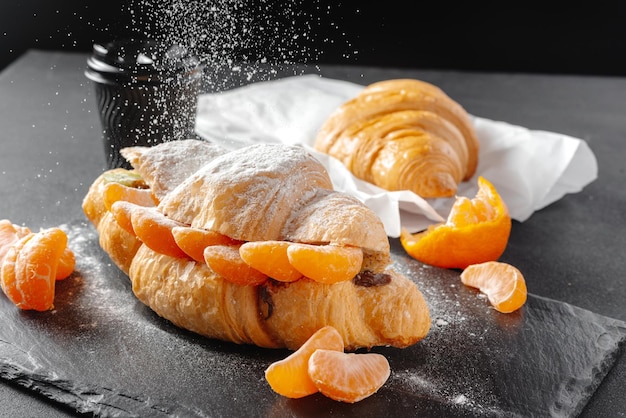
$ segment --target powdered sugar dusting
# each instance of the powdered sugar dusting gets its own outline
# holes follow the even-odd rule
[[[114,321],[126,312],[129,314],[133,304],[128,304],[129,300],[135,301],[129,297],[119,298],[120,293],[125,293],[130,287],[130,281],[107,257],[97,244],[99,239],[97,232],[93,226],[85,222],[77,222],[61,225],[60,228],[64,230],[68,237],[68,246],[76,255],[76,265],[73,278],[83,283],[75,288],[80,290],[81,294],[64,294],[65,299],[63,303],[80,305],[85,298],[103,301],[92,308],[98,309],[97,322],[80,324],[81,327],[96,327],[100,321],[106,318],[105,322]],[[108,261],[103,264],[103,259]]]
[[[195,227],[214,230],[233,238],[250,241],[282,239],[282,230],[295,206],[317,189],[332,189],[332,184],[328,175],[321,164],[300,147],[287,147],[275,144],[257,144],[252,146],[235,150],[220,156],[209,162],[188,178],[162,200],[159,207],[167,216]]]
[[[424,266],[399,251],[399,243],[392,241],[394,266],[418,284],[429,305],[433,322],[430,332],[422,341],[404,349],[377,347],[371,350],[383,353],[389,360],[392,372],[388,381],[373,398],[357,405],[341,405],[320,396],[296,402],[272,393],[263,378],[263,371],[271,362],[284,358],[287,351],[265,349],[216,341],[182,330],[158,316],[134,297],[128,277],[111,264],[106,254],[100,249],[95,228],[83,220],[60,226],[68,234],[70,246],[77,256],[76,271],[68,278],[57,283],[54,311],[44,313],[20,312],[8,300],[0,298],[1,337],[5,363],[15,365],[30,382],[53,381],[55,389],[64,382],[61,402],[68,403],[80,396],[86,411],[96,410],[105,416],[110,407],[115,414],[140,415],[166,408],[170,416],[209,416],[220,413],[241,416],[299,416],[338,411],[338,415],[357,415],[366,408],[366,415],[380,416],[391,413],[426,416],[473,416],[510,417],[556,415],[575,416],[606,372],[624,334],[622,323],[556,302],[531,297],[522,312],[502,314],[493,310],[477,291],[459,285],[459,272]]]
[[[93,246],[93,242],[98,240],[98,235],[95,229],[85,222],[77,222],[73,223],[69,223],[58,225],[68,235],[68,246],[76,255],[77,267],[77,271],[81,271],[85,270],[96,273],[102,273],[103,265],[99,257],[95,256],[91,251],[87,252],[87,249]]]
[[[433,382],[432,376],[423,376],[410,370],[402,370],[398,371],[394,371],[392,379],[397,380],[409,390],[415,394],[429,397],[437,399],[444,403],[471,407],[477,405],[464,393],[451,393],[448,388],[439,386],[436,382]]]
[[[425,397],[465,412],[471,411],[483,413],[489,411],[498,417],[498,391],[474,372],[481,368],[477,365],[476,369],[459,362],[471,361],[473,350],[477,353],[485,341],[485,337],[493,332],[485,318],[476,318],[472,313],[483,312],[487,315],[492,314],[492,308],[484,298],[478,297],[479,293],[462,285],[458,272],[451,270],[444,270],[420,263],[405,256],[399,256],[392,253],[393,267],[417,283],[428,304],[431,316],[431,328],[426,338],[410,350],[417,349],[421,351],[414,357],[419,358],[423,349],[429,358],[422,364],[401,363],[404,368],[394,369],[393,376],[394,384],[405,388],[412,396]],[[458,357],[459,350],[469,352],[468,360]],[[458,374],[449,372],[458,368]]]

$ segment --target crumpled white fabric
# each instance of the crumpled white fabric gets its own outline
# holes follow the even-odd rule
[[[317,131],[329,115],[344,102],[355,96],[364,87],[358,84],[312,75],[305,75],[260,82],[224,92],[199,95],[195,131],[202,137],[231,149],[259,142],[269,142],[302,145],[311,151],[327,168],[336,189],[352,194],[361,200],[380,216],[389,237],[399,237],[402,226],[414,231],[422,230],[430,224],[444,220],[455,198],[425,200],[410,191],[390,192],[356,178],[336,159],[317,152],[312,148]],[[569,136],[553,132],[533,130],[503,122],[472,116],[480,143],[479,163],[475,176],[460,185],[456,195],[472,197],[476,194],[478,175],[487,178],[496,188],[506,203],[513,219],[522,222],[528,219],[534,212],[562,198],[565,194],[578,192],[597,178],[597,160],[585,141]]]

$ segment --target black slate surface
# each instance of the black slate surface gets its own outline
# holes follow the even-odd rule
[[[623,252],[626,242],[625,226],[626,182],[626,120],[622,112],[626,107],[626,78],[516,74],[381,68],[352,66],[308,66],[305,71],[365,84],[384,79],[407,77],[419,78],[438,85],[475,115],[508,122],[532,129],[543,129],[566,134],[585,140],[598,157],[599,178],[579,193],[568,196],[536,213],[525,223],[514,222],[510,241],[502,259],[523,269],[530,293],[570,304],[604,316],[626,321],[624,274],[626,262]],[[101,133],[92,86],[83,76],[87,54],[31,50],[0,74],[0,216],[33,228],[54,226],[83,218],[80,203],[88,187],[104,167]],[[2,410],[11,416],[50,417],[75,416],[77,412],[36,394],[42,390],[8,369],[0,385]],[[113,321],[113,313],[71,332],[60,325],[44,327],[42,323],[58,321],[58,313],[44,318],[19,315],[30,326],[44,329],[43,338],[61,342],[77,340],[83,347],[80,357],[96,365],[98,332],[89,329],[111,321],[115,326],[104,334],[114,333],[119,340],[137,339],[138,330],[130,326],[123,328],[129,335],[115,328],[122,320]],[[626,356],[621,354],[580,413],[580,417],[619,417],[626,413],[623,382],[626,377]],[[335,415],[346,414],[348,408],[318,397],[295,402],[267,395],[264,405],[271,402],[277,406],[271,410],[248,407],[247,411],[256,416],[272,414],[287,415],[290,407],[302,415],[327,412]],[[125,376],[124,393],[141,400],[147,397],[139,388],[152,385],[157,392],[163,383],[142,378],[135,383],[125,378],[132,373],[142,377],[141,370],[120,372],[134,353],[103,348],[107,355],[114,352],[117,360],[109,360],[113,370],[105,373]],[[211,395],[216,402],[224,402],[217,410],[230,410],[236,399],[240,404],[256,401],[257,394],[250,395],[247,386],[226,381],[227,374],[221,371],[224,381],[215,378],[191,383],[210,389],[216,381],[230,392],[230,396]],[[237,85],[254,81],[253,73],[244,70],[230,74],[206,72],[209,80]],[[112,388],[89,374],[70,381],[64,372],[56,374],[59,382],[79,383],[88,389],[78,399],[92,399],[90,385]],[[78,285],[69,280],[58,288],[60,299],[70,292],[89,292],[87,271],[82,267]],[[77,321],[89,322],[94,312],[109,312],[92,306],[87,310],[66,307]],[[237,354],[239,347],[223,343],[196,342],[195,337],[182,333],[193,345],[204,344]],[[421,400],[424,411],[416,408],[411,415],[432,416],[438,409]],[[28,352],[41,353],[42,348],[28,346],[20,351],[22,358],[28,358]],[[370,398],[354,410],[361,412],[380,398]],[[105,263],[108,280],[115,280],[117,272]],[[396,396],[382,405],[401,404],[405,397]],[[276,72],[273,76],[294,75],[291,67]],[[464,416],[468,409],[457,409],[449,415]],[[573,307],[579,320],[588,315]],[[49,356],[63,356],[62,352],[49,351]],[[1,326],[0,340],[9,330]],[[256,370],[250,373],[257,379],[262,379]],[[467,393],[475,382],[466,382]],[[7,307],[0,297],[0,311]],[[528,385],[515,380],[517,386]],[[143,349],[153,348],[147,342]],[[170,401],[175,395],[165,394]]]
[[[43,313],[18,311],[5,297],[0,298],[0,376],[41,394],[78,412],[104,416],[190,416],[194,417],[287,416],[307,417],[320,414],[345,417],[407,416],[419,411],[420,416],[474,415],[483,416],[576,416],[582,409],[619,354],[626,339],[626,324],[567,304],[532,295],[522,309],[512,314],[501,314],[491,308],[485,297],[461,284],[458,271],[429,267],[407,257],[396,240],[393,245],[395,267],[418,283],[429,304],[433,322],[431,332],[422,342],[403,350],[385,347],[373,349],[389,358],[392,371],[390,379],[376,394],[356,404],[342,404],[318,395],[295,401],[275,394],[264,379],[264,370],[270,363],[288,355],[287,350],[270,350],[207,339],[177,328],[157,316],[133,297],[128,278],[115,267],[100,248],[94,228],[81,220],[61,226],[67,231],[78,261],[75,274],[58,285],[54,311]]]

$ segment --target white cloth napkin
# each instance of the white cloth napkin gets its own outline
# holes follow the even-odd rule
[[[256,83],[224,92],[201,95],[198,100],[196,131],[201,137],[231,149],[259,142],[269,142],[302,145],[311,151],[327,168],[336,189],[352,194],[361,200],[380,216],[390,237],[398,237],[402,226],[415,232],[446,218],[454,198],[426,200],[409,191],[389,192],[354,177],[338,160],[315,151],[312,147],[317,131],[329,115],[344,102],[355,96],[364,87],[358,84],[311,75],[304,75]],[[480,143],[479,163],[475,177],[460,185],[456,195],[472,197],[477,193],[477,176],[484,176],[494,185],[506,203],[513,219],[523,222],[536,211],[556,201],[568,193],[575,193],[597,178],[597,160],[585,141],[562,134],[535,130],[478,117],[472,117]]]

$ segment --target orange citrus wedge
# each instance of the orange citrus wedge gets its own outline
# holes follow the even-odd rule
[[[9,248],[17,242],[21,238],[31,233],[32,232],[29,228],[25,227],[21,227],[14,224],[10,221],[6,219],[2,219],[0,222],[0,268],[5,255],[8,252]]]
[[[132,228],[138,238],[148,247],[158,253],[170,256],[176,258],[186,258],[187,255],[177,244],[172,233],[172,228],[185,225],[167,217],[153,207],[146,207],[134,204],[131,214],[131,220]]]
[[[172,233],[175,241],[180,248],[188,255],[196,261],[201,263],[205,263],[204,253],[204,249],[209,246],[216,245],[237,245],[242,243],[218,232],[184,226],[172,227]]]
[[[403,228],[400,237],[401,244],[410,256],[424,263],[439,267],[463,269],[469,265],[496,260],[503,254],[508,242],[512,222],[506,205],[493,185],[487,180],[481,176],[478,180],[479,190],[474,198],[458,197],[455,202],[445,223],[432,225],[424,231],[414,234]]]
[[[318,349],[309,357],[308,369],[310,378],[321,393],[330,398],[339,401],[350,403],[355,403],[375,393],[386,382],[390,375],[390,366],[387,360],[383,355],[376,353],[345,353],[341,351],[337,351],[322,349]]]
[[[32,233],[32,232],[28,227],[24,227],[11,223],[8,219],[0,220],[0,268],[1,268],[5,255],[11,247],[15,244],[22,238]],[[68,247],[65,248],[57,266],[56,280],[61,280],[70,276],[74,272],[76,261],[74,252]]]
[[[150,207],[155,206],[158,202],[152,193],[150,189],[141,189],[127,186],[117,182],[113,182],[105,184],[103,191],[103,198],[105,206],[109,211],[113,203],[117,201],[127,201],[142,206]]]
[[[67,247],[67,237],[64,231],[58,228],[50,228],[36,233],[31,233],[21,238],[8,249],[2,264],[0,281],[2,289],[8,298],[18,307],[25,310],[45,311],[53,308],[58,263]]]
[[[527,297],[527,290],[524,278],[521,272],[515,267],[506,263],[493,261],[468,266],[461,274],[461,282],[467,286],[478,288],[482,293],[486,294],[492,306],[500,312],[507,313],[513,312],[521,307],[525,304]]]
[[[361,269],[363,258],[363,253],[362,249],[358,247],[354,247],[330,245],[316,245],[297,243],[292,243],[287,249],[287,253],[290,264],[304,276],[320,283],[331,284],[352,279]]]
[[[262,284],[269,279],[267,275],[255,269],[244,262],[241,258],[239,251],[239,245],[212,245],[204,248],[204,259],[209,268],[224,279],[233,283],[241,285],[252,285],[254,286]]]
[[[308,370],[309,358],[316,350],[321,348],[343,352],[344,348],[344,343],[342,338],[338,331],[331,326],[325,326],[313,334],[300,348],[284,359],[273,363],[265,370],[265,376],[272,389],[279,394],[291,398],[299,398],[313,394],[318,392],[318,389],[310,378]]]
[[[132,214],[138,205],[128,201],[120,200],[112,203],[111,207],[109,210],[113,217],[120,227],[129,233],[134,236],[136,235],[132,224]]]
[[[57,270],[55,278],[57,280],[62,280],[69,277],[75,270],[76,260],[74,252],[69,247],[65,247],[65,248],[60,258],[57,266]]]
[[[239,249],[241,258],[250,266],[262,272],[276,280],[284,282],[291,282],[301,278],[302,274],[292,266],[289,260],[287,252],[291,243],[286,241],[256,241],[242,244]]]

